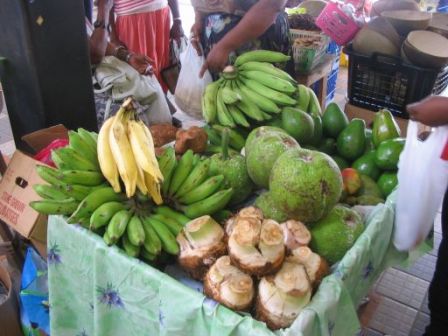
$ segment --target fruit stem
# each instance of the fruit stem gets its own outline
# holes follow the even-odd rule
[[[227,160],[229,157],[229,150],[228,152],[229,140],[230,130],[226,127],[225,127],[222,132],[222,140],[221,144],[222,156],[223,160]]]

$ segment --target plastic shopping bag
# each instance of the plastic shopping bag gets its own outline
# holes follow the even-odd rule
[[[175,93],[175,101],[177,105],[182,111],[191,116],[200,119],[202,119],[201,99],[207,85],[212,82],[211,74],[207,71],[202,78],[199,78],[199,73],[205,60],[203,56],[199,56],[191,43],[189,43],[185,51],[180,55],[181,67]]]
[[[448,126],[435,128],[424,142],[418,139],[418,123],[410,120],[408,127],[406,143],[399,162],[397,200],[395,221],[394,244],[399,251],[406,251],[414,249],[427,237],[433,226],[433,222],[440,205],[448,184],[448,162],[443,160],[441,156],[448,139]]]

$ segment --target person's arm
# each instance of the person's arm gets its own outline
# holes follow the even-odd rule
[[[221,71],[227,64],[229,54],[240,47],[244,44],[259,37],[274,23],[277,16],[284,8],[287,0],[260,0],[248,11],[237,25],[233,29],[229,31],[225,37],[212,48],[201,71],[200,76],[202,77],[207,68],[212,71],[217,72]]]
[[[178,44],[180,43],[180,39],[184,36],[184,32],[182,26],[182,22],[180,16],[179,8],[178,4],[178,0],[168,0],[168,4],[170,8],[172,15],[173,19],[173,23],[170,32],[170,37],[178,42]]]
[[[98,0],[98,12],[96,21],[100,22],[105,24],[101,27],[94,29],[89,41],[90,57],[92,64],[96,64],[100,63],[103,58],[106,54],[108,43],[108,32],[107,28],[109,24],[109,14],[113,5],[113,0]]]
[[[431,96],[419,102],[411,104],[407,106],[407,110],[409,114],[411,119],[422,123],[429,126],[434,127],[440,126],[448,124],[448,97],[438,96]]]
[[[191,43],[192,45],[196,50],[199,56],[202,56],[202,49],[200,43],[200,39],[203,23],[203,13],[199,12],[200,11],[195,10],[195,22],[191,28]]]

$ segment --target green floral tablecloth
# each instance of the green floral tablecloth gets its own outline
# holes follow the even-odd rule
[[[289,329],[271,332],[261,323],[248,316],[237,314],[207,298],[201,292],[200,284],[184,277],[180,271],[172,267],[166,271],[179,278],[179,281],[168,275],[155,269],[136,259],[130,258],[115,247],[110,248],[105,245],[101,238],[79,226],[67,224],[61,216],[50,216],[48,234],[49,293],[51,321],[51,334],[57,336],[128,335],[222,336],[229,335],[255,336],[270,335],[354,335],[360,328],[356,313],[356,307],[383,270],[390,265],[405,260],[408,256],[396,252],[391,246],[394,215],[394,195],[387,202],[374,208],[366,218],[367,228],[341,262],[335,266],[331,275],[325,278],[311,302]]]

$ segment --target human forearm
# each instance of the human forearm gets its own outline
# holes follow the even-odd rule
[[[448,97],[438,96],[431,96],[419,102],[415,103],[408,106],[407,109],[410,115],[411,119],[418,121],[429,126],[437,127],[436,126],[448,125]]]
[[[171,12],[174,20],[180,18],[179,6],[178,5],[178,0],[168,0],[168,4],[171,10]]]
[[[96,28],[94,29],[89,41],[91,63],[96,64],[100,63],[103,58],[106,54],[106,52],[108,45],[108,34],[107,27],[109,24],[109,17],[108,10],[106,6],[98,6],[97,22],[103,22],[105,27]]]

